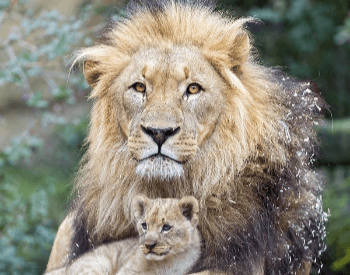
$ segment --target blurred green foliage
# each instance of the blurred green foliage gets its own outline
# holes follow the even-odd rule
[[[54,146],[35,131],[28,131],[14,138],[9,146],[0,151],[0,274],[39,274],[44,271],[57,228],[64,216],[72,181],[79,159],[83,153],[82,146],[88,124],[87,118],[71,121],[57,114],[54,107],[77,104],[79,92],[86,90],[87,85],[81,75],[71,75],[67,83],[68,73],[62,57],[71,54],[78,45],[90,46],[96,33],[105,24],[92,19],[96,13],[113,18],[119,14],[112,2],[92,8],[89,4],[94,1],[83,1],[77,17],[67,17],[54,10],[30,10],[30,1],[22,0],[18,1],[0,0],[0,20],[15,18],[21,18],[20,23],[6,38],[0,38],[0,50],[8,55],[8,59],[0,64],[0,88],[10,84],[23,91],[23,98],[28,106],[36,110],[40,127],[44,128],[50,125],[55,125],[55,131],[50,137],[50,142],[55,141]],[[218,8],[232,10],[236,16],[254,16],[264,23],[252,24],[248,26],[254,35],[262,63],[269,66],[282,66],[282,70],[298,78],[315,80],[319,84],[322,95],[330,106],[330,112],[326,116],[335,118],[350,117],[350,5],[348,0],[266,0],[262,1],[246,0],[220,0]],[[345,118],[319,129],[324,143],[325,157],[319,163],[319,169],[323,170],[329,181],[324,190],[324,210],[332,212],[329,218],[327,242],[328,247],[323,260],[325,266],[321,274],[348,274],[349,266],[350,246],[350,157],[343,148],[350,148],[350,120]],[[37,90],[30,85],[38,79],[44,79],[47,90]],[[54,147],[49,157],[44,151],[45,146]],[[45,91],[49,91],[50,97],[45,96]]]
[[[69,123],[57,126],[52,139],[58,140],[58,144],[52,163],[42,163],[36,161],[40,166],[35,168],[35,164],[26,162],[34,155],[42,153],[43,141],[27,134],[20,137],[15,137],[11,145],[1,152],[0,160],[0,274],[42,274],[45,269],[57,229],[65,214],[68,204],[68,200],[74,173],[78,164],[78,160],[82,153],[81,149],[87,126],[87,120],[78,123]]]
[[[323,262],[329,270],[334,271],[331,273],[330,271],[325,274],[349,274],[350,266],[349,247],[350,249],[350,217],[349,213],[350,207],[350,171],[349,167],[340,166],[327,169],[328,178],[333,180],[332,185],[325,186],[324,195],[324,209],[329,209],[330,213],[327,228],[327,240],[328,248],[323,258]],[[339,173],[341,174],[339,178]],[[344,180],[342,179],[348,177]]]
[[[317,160],[318,165],[326,165],[330,164],[345,165],[349,165],[350,161],[350,118],[344,118],[342,119],[332,120],[328,121],[323,125],[317,128],[318,135],[322,142],[320,150],[320,154],[322,157]]]
[[[53,194],[55,190],[53,185],[39,189],[32,193],[29,198],[24,199],[16,187],[16,181],[8,181],[3,175],[0,187],[0,229],[1,233],[0,238],[0,274],[40,274],[44,270],[47,259],[47,254],[49,254],[55,235],[57,225],[53,223],[48,211],[49,207],[49,196]]]
[[[71,75],[68,83],[68,69],[63,59],[65,55],[71,54],[78,45],[90,45],[92,40],[87,37],[94,32],[85,25],[92,15],[90,6],[83,6],[78,18],[73,16],[68,18],[55,10],[31,10],[30,1],[12,1],[0,0],[0,21],[14,21],[13,26],[7,37],[1,36],[0,43],[0,52],[5,58],[0,65],[0,88],[8,87],[21,90],[26,104],[37,112],[38,121],[33,128],[13,138],[11,144],[0,151],[0,274],[42,274],[45,269],[57,229],[65,214],[74,173],[82,152],[81,147],[86,134],[87,118],[71,121],[55,110],[76,103],[80,92],[86,89],[87,85],[82,76]],[[45,96],[43,92],[31,88],[39,79],[44,80]],[[50,125],[56,130],[48,136],[41,135],[41,129],[46,129]],[[49,147],[51,156],[45,151]]]

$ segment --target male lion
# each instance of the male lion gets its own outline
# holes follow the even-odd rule
[[[156,199],[152,200],[142,196],[137,196],[134,200],[132,209],[133,219],[140,237],[138,242],[137,238],[130,238],[115,242],[106,245],[102,245],[74,261],[71,265],[46,273],[48,275],[105,274],[128,275],[184,275],[194,265],[199,258],[201,245],[200,236],[197,228],[198,220],[198,213],[199,209],[197,200],[191,196],[184,197],[180,200],[174,199]]]
[[[308,274],[312,263],[323,249],[324,225],[325,216],[319,194],[322,182],[312,168],[316,137],[313,128],[324,104],[314,83],[299,82],[258,64],[252,50],[251,40],[245,26],[251,19],[235,19],[214,10],[214,5],[206,1],[156,1],[129,5],[126,17],[111,27],[100,44],[81,50],[75,61],[84,60],[84,74],[92,90],[90,98],[94,101],[87,143],[88,148],[80,168],[75,186],[76,198],[67,217],[60,227],[53,246],[47,270],[61,267],[98,245],[135,236],[136,232],[130,217],[131,202],[137,193],[145,194],[151,198],[180,197],[191,195],[198,199],[201,210],[198,226],[202,236],[201,258],[191,272],[209,271],[231,274]]]

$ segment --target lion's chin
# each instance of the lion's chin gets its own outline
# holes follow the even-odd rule
[[[136,173],[141,176],[150,179],[169,180],[179,178],[183,175],[184,171],[182,165],[182,164],[168,158],[160,156],[155,157],[151,157],[143,160],[138,163],[136,169]]]

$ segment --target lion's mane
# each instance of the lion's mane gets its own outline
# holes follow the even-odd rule
[[[324,104],[315,85],[309,82],[299,82],[258,64],[244,25],[253,19],[236,19],[215,10],[212,4],[201,1],[147,1],[146,4],[130,4],[125,17],[113,24],[98,45],[79,51],[76,61],[84,60],[85,75],[93,89],[90,97],[94,101],[87,143],[88,148],[78,174],[75,188],[76,196],[71,211],[75,217],[71,254],[71,260],[99,244],[135,235],[129,212],[132,199],[140,192],[152,198],[161,197],[180,197],[193,194],[199,201],[202,211],[199,227],[203,238],[202,258],[193,271],[218,268],[236,274],[252,274],[258,265],[262,265],[268,274],[289,274],[301,268],[304,261],[312,262],[322,249],[324,215],[318,194],[322,182],[311,168],[315,149],[316,138],[313,128]],[[214,132],[184,169],[184,174],[178,179],[156,180],[142,177],[135,172],[136,162],[129,153],[127,139],[120,129],[120,118],[115,106],[115,97],[110,88],[125,66],[140,49],[169,46],[178,45],[198,49],[227,83],[224,94],[228,108],[217,122]]]

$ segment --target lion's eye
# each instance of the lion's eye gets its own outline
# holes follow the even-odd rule
[[[138,92],[143,93],[146,91],[146,87],[143,83],[137,82],[131,86]]]
[[[162,228],[162,232],[167,232],[173,227],[168,224],[164,224]]]
[[[187,89],[187,93],[191,94],[195,94],[201,91],[202,90],[203,90],[201,86],[199,84],[195,83],[191,83],[188,87]]]
[[[141,225],[142,229],[146,231],[147,229],[147,225],[144,221]]]

